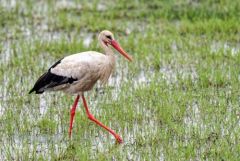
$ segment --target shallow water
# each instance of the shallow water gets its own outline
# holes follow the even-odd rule
[[[159,160],[168,160],[171,153],[184,151],[192,145],[199,147],[189,154],[197,153],[190,160],[201,160],[203,155],[207,156],[211,149],[211,140],[228,137],[229,136],[232,147],[238,144],[238,133],[240,124],[236,101],[227,105],[225,111],[218,115],[213,113],[212,117],[220,116],[224,118],[221,123],[217,123],[207,122],[203,107],[198,96],[194,101],[187,101],[183,108],[184,112],[179,124],[166,119],[164,123],[160,122],[154,110],[147,103],[137,104],[133,103],[126,108],[119,106],[123,113],[134,111],[133,120],[125,120],[124,116],[117,120],[113,117],[108,116],[108,109],[100,108],[103,104],[109,107],[112,103],[125,104],[117,101],[126,95],[122,94],[127,91],[126,96],[131,97],[129,93],[133,93],[140,89],[148,89],[152,84],[156,86],[164,81],[164,89],[172,92],[173,87],[177,86],[179,81],[191,80],[195,85],[199,82],[200,76],[199,70],[193,62],[180,62],[181,57],[191,56],[182,49],[186,43],[192,47],[200,46],[193,41],[188,43],[176,39],[166,43],[170,53],[179,58],[171,57],[170,61],[163,57],[158,69],[152,69],[150,56],[145,57],[149,64],[136,65],[133,70],[118,56],[116,71],[109,80],[108,85],[102,87],[98,84],[95,89],[86,94],[89,107],[96,118],[109,119],[108,126],[112,128],[124,138],[124,144],[115,146],[115,138],[89,121],[89,128],[81,135],[82,139],[77,139],[82,127],[74,128],[73,142],[68,139],[68,118],[63,117],[64,110],[70,111],[72,102],[66,99],[75,99],[64,94],[46,94],[38,96],[26,96],[28,89],[31,85],[26,83],[36,81],[29,79],[36,78],[41,72],[52,64],[59,55],[53,55],[49,52],[40,53],[39,57],[42,61],[38,62],[39,70],[33,69],[26,69],[36,71],[30,75],[24,71],[17,71],[22,78],[16,77],[16,72],[10,68],[16,64],[10,64],[16,54],[21,57],[23,50],[20,41],[24,41],[27,47],[34,47],[34,41],[44,42],[78,41],[86,48],[96,47],[93,43],[97,37],[96,33],[91,33],[76,27],[67,27],[63,29],[53,27],[58,23],[49,18],[48,12],[53,9],[43,1],[38,1],[31,11],[31,18],[27,18],[28,12],[26,3],[13,0],[9,1],[3,0],[0,5],[9,10],[19,5],[19,13],[27,17],[20,21],[20,26],[13,26],[9,29],[3,29],[6,33],[6,38],[3,42],[0,56],[0,65],[9,64],[8,70],[1,81],[0,92],[0,120],[11,122],[10,127],[6,122],[2,123],[0,143],[0,160],[17,160],[23,154],[29,154],[29,159],[43,158],[50,161],[54,157],[68,152],[69,145],[75,142],[89,148],[86,153],[91,155],[90,159],[94,160],[103,154],[113,154],[111,160],[117,160],[123,158],[130,160],[145,160],[152,158]],[[137,43],[143,39],[155,38],[156,33],[152,32],[150,37],[148,29],[157,30],[167,37],[170,32],[163,28],[165,22],[155,28],[151,21],[138,21],[133,18],[123,22],[121,29],[117,28],[119,35],[124,34],[127,38],[125,44],[132,43],[136,48],[142,46]],[[240,44],[214,40],[205,47],[210,50],[209,54],[222,54],[236,59],[240,51]],[[77,17],[81,14],[84,6],[72,1],[57,1],[53,13],[60,11],[65,14],[73,14]],[[109,11],[109,3],[102,2],[97,4],[87,4],[87,10],[104,13]],[[52,120],[55,131],[47,132],[40,128],[40,122]],[[88,121],[80,102],[76,115],[86,118],[81,120]],[[225,98],[210,98],[210,106],[219,106],[219,100]],[[182,100],[177,97],[169,98],[163,95],[161,99],[155,98],[154,101],[177,99]],[[160,54],[166,54],[162,50],[163,46],[157,44]],[[227,97],[231,97],[233,88],[226,92]],[[229,66],[229,71],[226,75],[230,81],[232,77]],[[183,23],[179,21],[175,23],[178,30]],[[112,108],[110,114],[114,115],[117,109]],[[194,145],[194,140],[204,144]],[[165,132],[168,137],[157,135]],[[74,122],[85,126],[86,122]],[[122,15],[114,15],[122,20]],[[132,33],[137,40],[132,41]],[[215,133],[220,126],[220,134]],[[176,125],[185,127],[179,130]],[[223,68],[228,68],[227,64],[223,64]],[[22,66],[21,62],[13,61]],[[143,116],[139,119],[134,115]],[[130,51],[135,51],[130,45]],[[133,96],[132,100],[140,96]],[[133,54],[138,56],[141,52]],[[240,82],[240,76],[238,72],[238,79]],[[146,152],[147,159],[143,157]],[[134,77],[130,73],[134,71]],[[125,16],[129,14],[120,13]],[[174,114],[171,110],[167,112]],[[15,93],[11,88],[15,88]],[[204,101],[209,100],[204,97]]]
[[[162,73],[162,78],[166,81],[168,85],[172,84],[176,84],[178,81],[179,77],[183,80],[187,80],[189,78],[194,82],[198,80],[198,75],[196,69],[192,66],[179,66],[179,67],[175,65],[170,65],[168,66],[162,66],[160,69],[160,73]]]
[[[84,37],[83,44],[85,47],[89,47],[93,40],[93,33],[87,33],[89,34],[84,34]]]
[[[2,50],[0,54],[0,66],[1,64],[2,63],[6,63],[10,61],[11,57],[13,51],[11,47],[12,43],[12,41],[5,41],[4,43],[3,41]]]
[[[215,41],[211,43],[213,44],[210,45],[212,55],[213,54],[216,53],[222,50],[223,50],[224,55],[232,54],[230,55],[234,56],[238,56],[236,55],[240,53],[240,44],[232,44],[228,42],[221,42]]]
[[[57,134],[53,136],[45,135],[47,136],[41,135],[36,134],[38,133],[33,133],[31,134],[20,135],[16,134],[10,137],[3,137],[1,141],[2,146],[1,153],[1,160],[7,160],[11,158],[13,159],[20,158],[22,158],[20,154],[27,150],[29,154],[31,154],[36,153],[37,155],[46,156],[43,158],[47,159],[51,159],[51,157],[49,149],[54,149],[55,154],[60,154],[63,150],[67,148],[67,143],[65,139],[65,135]],[[54,144],[55,142],[55,147],[53,148],[49,146],[53,144]],[[27,149],[25,148],[28,147]]]

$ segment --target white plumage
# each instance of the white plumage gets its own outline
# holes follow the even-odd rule
[[[74,94],[78,93],[79,94],[84,91],[90,90],[96,82],[98,80],[102,81],[102,83],[106,83],[106,81],[109,77],[114,69],[115,61],[113,62],[109,61],[112,60],[107,56],[103,54],[93,51],[87,51],[89,52],[85,52],[72,55],[68,56],[61,60],[61,62],[55,67],[50,69],[51,73],[58,75],[64,76],[65,77],[77,79],[77,81],[75,81],[71,84],[66,84],[59,86],[54,87],[53,90],[62,90],[67,93]]]

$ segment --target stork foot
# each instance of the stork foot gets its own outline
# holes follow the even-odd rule
[[[117,133],[114,137],[116,138],[117,143],[121,144],[122,142],[123,144],[123,140]]]

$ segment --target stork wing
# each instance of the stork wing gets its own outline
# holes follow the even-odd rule
[[[49,68],[48,72],[44,73],[37,81],[34,86],[30,91],[29,93],[31,93],[35,91],[38,95],[39,94],[43,93],[46,89],[50,89],[57,86],[65,84],[71,84],[76,81],[80,80],[82,78],[87,74],[92,73],[98,73],[99,68],[97,66],[101,64],[102,62],[103,55],[99,53],[95,52],[83,52],[85,53],[81,53],[68,56],[58,61]]]

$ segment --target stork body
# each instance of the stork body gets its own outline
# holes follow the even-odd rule
[[[65,92],[69,94],[77,94],[75,101],[71,110],[70,124],[69,131],[69,136],[71,137],[72,128],[75,112],[80,96],[82,97],[83,104],[86,110],[89,119],[93,121],[97,124],[104,128],[112,134],[120,144],[122,141],[121,137],[112,130],[106,126],[96,119],[94,117],[90,112],[88,108],[86,100],[84,96],[84,92],[92,89],[96,82],[100,80],[102,84],[106,83],[114,69],[115,65],[115,58],[114,53],[110,47],[111,45],[130,61],[132,60],[130,56],[123,50],[119,44],[115,41],[111,32],[104,30],[99,35],[99,40],[100,46],[105,50],[105,54],[93,51],[89,51],[71,55],[63,58],[50,67],[48,71],[41,76],[37,81],[32,89],[29,93],[35,92],[36,94],[40,94],[46,91],[61,91]]]
[[[43,74],[37,82],[32,90],[39,94],[45,91],[57,91],[61,90],[69,94],[81,94],[86,91],[91,90],[95,83],[100,80],[102,84],[106,82],[114,69],[115,65],[115,57],[113,54],[107,55],[92,51],[85,52],[76,54],[68,56],[60,60],[53,65],[47,72]]]

